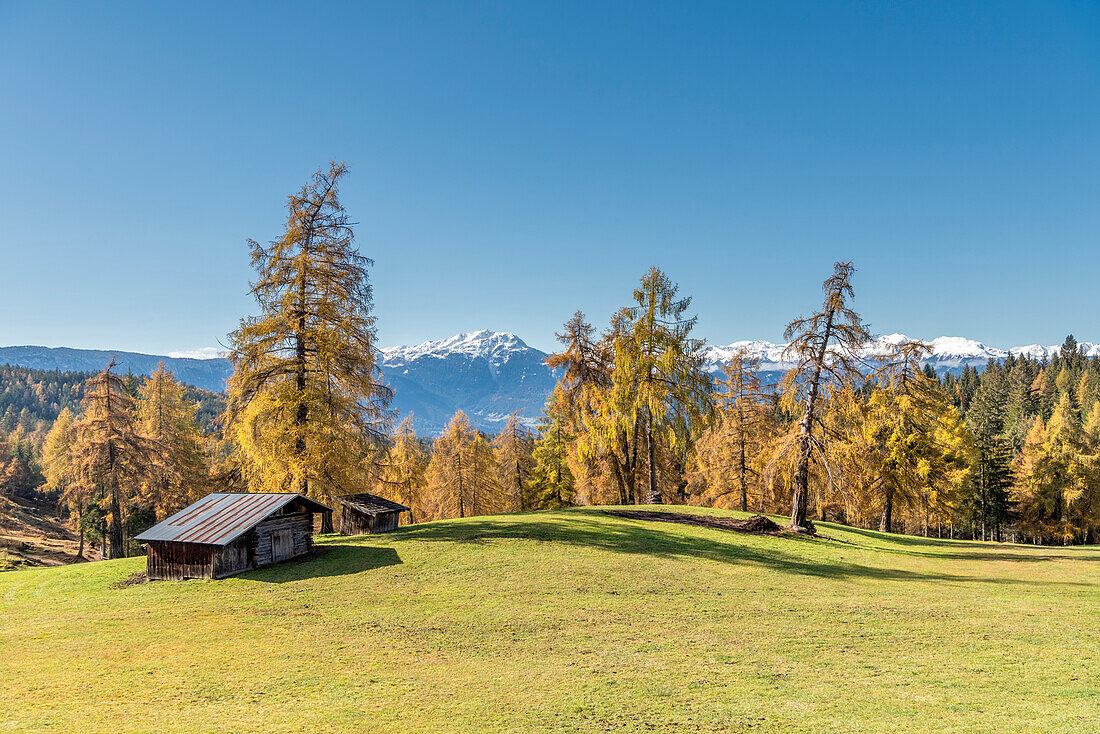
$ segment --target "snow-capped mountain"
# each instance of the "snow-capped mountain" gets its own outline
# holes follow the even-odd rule
[[[500,430],[512,412],[518,411],[525,422],[533,425],[557,380],[545,364],[546,353],[531,347],[514,334],[481,330],[410,346],[399,346],[382,349],[380,364],[384,378],[394,391],[393,406],[401,418],[411,413],[417,432],[426,435],[437,435],[456,410],[463,410],[477,428],[491,432]]]
[[[515,335],[507,332],[493,332],[487,329],[466,333],[461,333],[446,339],[427,341],[411,346],[399,346],[384,348],[381,351],[384,363],[393,366],[399,366],[424,358],[444,359],[452,355],[459,354],[474,358],[484,358],[496,367],[508,362],[511,356],[522,353],[532,348]]]
[[[1011,348],[1007,350],[989,346],[981,342],[963,337],[941,336],[930,341],[931,352],[922,361],[933,366],[938,373],[957,372],[966,367],[981,368],[986,366],[990,360],[999,361],[1005,359],[1009,354],[1024,355],[1036,360],[1049,359],[1060,352],[1061,346],[1031,345]],[[758,340],[735,342],[726,346],[708,345],[705,350],[706,368],[712,372],[721,371],[736,349],[744,347],[749,356],[759,358],[761,372],[782,372],[794,366],[790,356],[785,354],[787,345]],[[911,339],[905,335],[896,333],[880,337],[866,345],[861,351],[862,356],[869,358],[888,353],[890,348]],[[1100,344],[1082,342],[1077,345],[1088,356],[1100,356]]]
[[[778,344],[761,340],[753,341],[738,341],[725,346],[707,345],[704,349],[705,369],[710,372],[718,372],[723,370],[733,355],[739,350],[744,349],[749,357],[760,359],[760,370],[766,372],[785,371],[793,365],[785,358],[784,352],[787,344]]]

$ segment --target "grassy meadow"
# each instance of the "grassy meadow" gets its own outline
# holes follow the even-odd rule
[[[144,566],[144,558],[0,573],[0,732],[541,732],[657,731],[716,732],[1100,732],[1100,547],[1026,547],[888,535],[822,523],[818,539],[747,535],[709,528],[615,518],[589,508],[425,523],[380,536],[319,536],[320,556],[221,580],[117,585]]]

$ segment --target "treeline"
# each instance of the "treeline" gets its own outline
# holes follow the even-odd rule
[[[1023,539],[1045,542],[1095,542],[1100,516],[1100,358],[1085,358],[1071,334],[1049,361],[1009,355],[1004,362],[990,362],[981,373],[968,367],[958,379],[947,374],[941,384],[965,419],[970,436],[972,463],[967,492],[960,503],[959,516],[976,537]]]
[[[871,334],[845,301],[851,294],[849,264],[838,264],[821,311],[788,327],[796,366],[779,385],[762,384],[758,361],[737,353],[716,381],[703,371],[698,341],[691,336],[695,318],[686,315],[690,301],[656,268],[642,280],[632,302],[615,313],[600,333],[578,311],[558,336],[562,348],[547,361],[563,375],[533,434],[514,416],[499,437],[478,434],[460,413],[436,442],[415,440],[406,422],[381,462],[382,472],[366,479],[378,493],[412,506],[414,518],[426,519],[570,505],[675,502],[798,516],[794,528],[822,519],[902,533],[1041,543],[1095,542],[1100,522],[1100,359],[1084,357],[1072,335],[1049,361],[1013,355],[984,369],[940,376],[922,362],[930,347],[911,341],[870,359],[862,351]]]
[[[91,375],[87,373],[52,371],[2,365],[0,369],[0,433],[7,435],[20,428],[28,435],[48,428],[64,408],[75,410],[82,399],[85,382]]]
[[[82,399],[85,382],[90,375],[86,373],[41,370],[3,365],[0,369],[0,494],[30,496],[41,490],[45,482],[41,459],[42,450],[49,429],[63,410],[77,410]]]
[[[495,437],[476,430],[460,412],[438,438],[416,437],[408,418],[395,427],[389,390],[379,372],[368,260],[360,254],[337,192],[347,167],[334,163],[290,197],[284,234],[268,244],[250,242],[258,313],[244,318],[229,338],[234,371],[223,399],[194,393],[161,368],[144,381],[114,374],[111,367],[80,382],[42,374],[23,381],[9,403],[29,411],[33,391],[41,415],[57,410],[48,432],[19,418],[0,448],[0,471],[18,462],[33,475],[4,480],[55,492],[83,535],[101,543],[107,557],[131,553],[133,535],[212,490],[298,492],[328,503],[338,495],[369,491],[408,505],[414,521],[580,505],[680,503],[789,515],[791,532],[813,532],[816,519],[898,532],[1043,543],[1094,542],[1100,520],[1100,360],[1084,358],[1071,337],[1049,363],[1018,357],[942,379],[922,362],[930,347],[917,341],[897,344],[888,353],[867,357],[870,330],[851,306],[853,266],[839,262],[824,283],[820,309],[787,325],[788,361],[795,365],[778,384],[764,384],[756,359],[736,353],[717,379],[706,371],[691,302],[661,269],[652,268],[601,330],[579,312],[566,322],[547,364],[562,375],[533,429],[516,414]]]

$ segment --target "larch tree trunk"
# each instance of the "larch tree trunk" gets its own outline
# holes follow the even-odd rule
[[[747,512],[748,508],[747,475],[746,448],[746,439],[744,433],[744,417],[743,408],[739,402],[738,407],[739,423],[740,427],[738,444],[739,448],[739,470],[740,492],[740,511]]]
[[[806,408],[799,425],[799,452],[792,498],[792,513],[789,527],[794,530],[805,528],[808,505],[809,472],[812,450],[812,424],[816,407],[824,361],[832,334],[834,311],[830,308],[827,315],[827,323],[821,345],[815,357],[815,366],[806,401]]]
[[[652,420],[652,416],[647,413],[647,424],[646,433],[647,437],[648,467],[648,488],[646,499],[646,504],[663,504],[663,497],[657,480],[656,461]]]
[[[893,489],[887,489],[883,510],[880,522],[880,530],[884,532],[891,532],[892,523]]]
[[[77,522],[79,534],[79,544],[77,557],[82,559],[84,557],[85,535],[85,529],[83,521],[83,510],[82,508],[78,515],[78,520]]]

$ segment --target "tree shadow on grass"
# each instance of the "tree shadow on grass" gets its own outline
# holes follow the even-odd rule
[[[844,531],[856,535],[892,543],[904,548],[893,548],[860,544],[856,542],[835,538],[828,538],[832,541],[865,550],[901,555],[954,560],[1028,562],[1061,561],[1100,561],[1100,556],[1088,555],[1086,546],[1064,546],[1065,552],[1055,552],[1048,547],[1047,552],[1035,552],[1040,546],[1017,544],[997,544],[982,541],[952,540],[901,535],[844,526]],[[939,547],[944,551],[930,551],[914,550],[921,547]],[[1086,552],[1074,554],[1078,547]],[[958,548],[971,549],[962,551],[948,550]],[[1001,552],[991,551],[995,548]]]
[[[586,512],[572,512],[566,517],[539,517],[538,521],[522,519],[524,515],[514,515],[506,518],[484,517],[403,527],[389,536],[395,540],[419,540],[423,541],[486,544],[501,540],[519,540],[598,548],[617,553],[644,555],[667,559],[691,558],[734,564],[750,564],[790,574],[845,580],[858,579],[1065,586],[1094,586],[1087,583],[1013,579],[876,567],[839,560],[821,561],[806,557],[797,551],[814,548],[815,542],[792,536],[752,536],[754,542],[747,542],[749,537],[730,531],[700,528],[684,533],[685,526],[615,518],[599,519]]]
[[[267,583],[283,583],[308,579],[349,575],[400,564],[402,560],[394,548],[349,544],[328,544],[316,547],[309,554],[285,561],[273,564],[242,574],[241,578]]]

